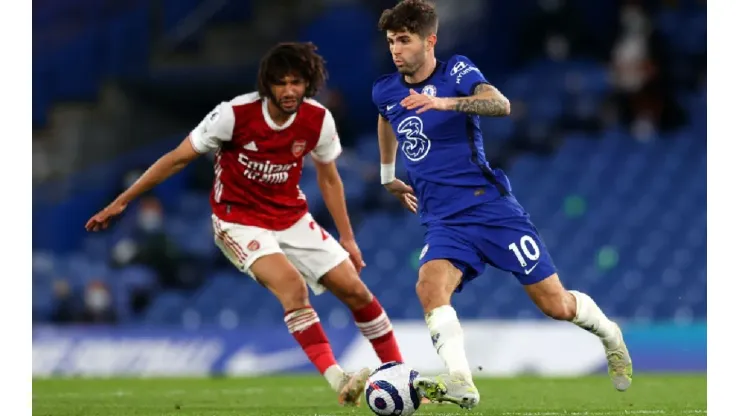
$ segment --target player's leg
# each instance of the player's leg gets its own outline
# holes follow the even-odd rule
[[[451,295],[466,280],[472,279],[482,271],[484,266],[473,249],[456,228],[430,226],[427,231],[426,244],[421,256],[421,265],[416,291],[425,314],[425,318],[434,346],[449,372],[435,378],[418,377],[414,384],[424,396],[436,401],[449,401],[457,404],[464,408],[472,408],[479,403],[480,397],[472,379],[472,375],[465,351],[463,331],[455,310],[451,305]]]
[[[361,281],[348,258],[348,254],[335,239],[316,223],[310,214],[306,214],[302,219],[287,229],[276,233],[279,244],[293,265],[298,269],[308,285],[317,296],[331,287],[352,310],[356,320],[361,314],[360,321],[365,321],[368,316],[373,316],[380,324],[389,323],[378,332],[366,331],[374,337],[380,333],[379,338],[371,340],[372,344],[382,361],[401,358],[388,318],[377,301]],[[341,387],[339,403],[359,404],[364,388],[364,384],[371,372],[367,367],[352,375],[352,379]]]
[[[327,337],[321,325],[318,315],[309,303],[306,282],[302,276],[284,254],[274,254],[257,259],[249,269],[256,279],[270,290],[280,301],[285,311],[284,319],[289,331],[301,346],[308,357],[318,370],[327,380],[332,388],[339,393],[339,403],[345,405],[357,405],[360,394],[370,371],[364,370],[353,374],[347,373],[340,367],[335,358]]]
[[[327,272],[319,279],[319,283],[323,285],[350,309],[353,315],[356,325],[365,338],[370,342],[382,364],[393,361],[404,362],[395,338],[391,322],[381,304],[362,281],[350,260],[345,258],[344,254],[335,256],[327,252],[325,256],[334,259],[328,261],[327,266],[332,264],[340,258],[344,258],[340,263]],[[342,247],[335,240],[330,246],[329,251],[339,253]],[[323,262],[323,258],[317,258],[316,270],[319,274],[324,267],[318,267],[318,262]]]
[[[616,389],[623,392],[630,386],[632,378],[632,363],[619,326],[608,318],[589,295],[575,290],[565,290],[556,272],[541,280],[524,286],[526,292],[542,312],[553,319],[571,322],[599,337],[605,349],[610,377]],[[536,280],[538,276],[534,276],[529,280]]]
[[[425,320],[428,326],[433,344],[446,366],[450,374],[459,376],[472,382],[472,374],[465,353],[463,331],[455,310],[451,305],[451,297],[456,287],[460,284],[462,277],[462,272],[449,261],[445,259],[435,259],[423,264],[420,269],[416,289],[417,295],[424,311]]]
[[[624,391],[631,383],[632,365],[618,326],[606,317],[602,311],[588,295],[577,291],[567,291],[560,282],[554,263],[538,232],[516,200],[509,198],[496,203],[483,206],[479,210],[492,219],[485,224],[469,227],[476,236],[476,244],[488,262],[499,269],[513,273],[541,311],[553,319],[569,321],[597,335],[604,345],[609,365],[609,373],[616,388]]]
[[[230,261],[241,271],[248,274],[272,292],[281,304],[285,312],[284,319],[289,331],[300,345],[309,359],[326,379],[335,391],[340,391],[352,376],[346,374],[337,363],[317,314],[310,305],[306,283],[300,274],[283,253],[273,232],[263,229],[224,222],[214,217],[215,242]]]

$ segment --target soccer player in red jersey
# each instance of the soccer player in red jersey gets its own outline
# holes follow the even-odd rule
[[[121,214],[129,203],[180,170],[203,153],[215,151],[215,179],[210,199],[215,243],[235,266],[270,290],[283,305],[285,323],[310,360],[338,394],[341,405],[358,405],[369,370],[347,373],[337,363],[316,312],[310,305],[307,284],[316,295],[328,290],[349,307],[361,332],[371,343],[381,362],[402,361],[389,319],[378,301],[360,279],[358,273],[365,265],[355,240],[347,211],[342,182],[334,162],[342,150],[332,113],[312,98],[323,84],[327,75],[323,59],[311,43],[282,43],[271,49],[262,59],[258,75],[258,91],[240,96],[220,104],[204,118],[178,147],[161,157],[129,188],[87,222],[86,229],[91,232],[106,229],[113,218]],[[315,162],[321,193],[337,227],[340,237],[338,242],[313,220],[299,185],[305,155],[310,155]]]

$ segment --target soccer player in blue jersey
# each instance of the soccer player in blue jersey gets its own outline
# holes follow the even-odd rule
[[[446,61],[436,59],[434,50],[437,39],[438,18],[434,7],[425,0],[404,0],[391,9],[383,11],[378,28],[386,34],[390,51],[398,72],[380,77],[373,85],[372,98],[379,112],[378,131],[381,162],[381,183],[411,211],[417,214],[426,228],[425,245],[422,251],[417,290],[434,346],[447,367],[448,373],[432,378],[417,378],[415,385],[422,395],[434,401],[450,401],[466,409],[476,406],[480,399],[465,355],[462,328],[450,301],[453,292],[462,290],[465,284],[482,273],[487,264],[512,273],[542,312],[553,319],[569,321],[595,334],[604,344],[610,377],[617,390],[623,391],[631,385],[632,363],[619,326],[607,317],[587,294],[563,288],[554,263],[528,214],[515,198],[508,179],[502,170],[490,168],[484,155],[479,116],[500,117],[509,115],[510,107],[508,99],[492,85],[468,58],[456,54]],[[395,160],[399,143],[411,186],[395,178]]]

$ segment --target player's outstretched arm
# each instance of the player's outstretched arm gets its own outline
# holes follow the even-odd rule
[[[190,138],[185,138],[178,147],[161,157],[145,171],[139,179],[126,190],[117,197],[112,203],[91,218],[86,224],[87,231],[99,231],[107,228],[111,219],[121,214],[129,203],[141,195],[152,189],[158,184],[181,170],[200,155],[193,147]]]
[[[465,97],[432,97],[424,94],[420,94],[414,90],[410,88],[410,95],[405,98],[401,101],[401,105],[410,110],[417,109],[417,114],[425,112],[429,110],[450,111],[457,111],[465,113],[496,117],[499,116],[506,116],[510,114],[510,104],[508,99],[494,87],[487,83],[480,83],[475,89],[473,95]]]
[[[315,162],[317,173],[317,179],[322,196],[336,226],[340,236],[339,240],[341,245],[347,250],[354,265],[358,272],[365,266],[361,253],[356,243],[348,213],[343,184],[335,162],[321,163],[323,162]]]
[[[136,198],[152,189],[157,185],[181,170],[201,154],[195,150],[189,137],[183,140],[177,147],[161,157],[144,172],[141,177],[116,199],[128,203]]]

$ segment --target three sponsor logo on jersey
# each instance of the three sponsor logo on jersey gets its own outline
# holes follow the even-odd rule
[[[428,154],[432,143],[423,131],[423,123],[421,118],[417,116],[412,116],[406,118],[399,123],[397,130],[399,137],[404,137],[401,149],[409,160],[413,162],[418,162],[425,158]],[[463,77],[467,74],[474,71],[479,71],[479,69],[464,62],[459,61],[454,65],[450,71],[450,76],[456,77],[456,83],[460,84]],[[422,94],[432,97],[437,96],[437,89],[433,84],[428,84],[422,88]],[[390,111],[396,104],[386,106],[386,111]]]
[[[413,162],[417,162],[425,158],[429,152],[431,146],[431,142],[424,132],[423,122],[421,118],[417,116],[412,116],[406,118],[400,122],[397,128],[398,137],[404,137],[401,147],[402,152],[406,155],[407,159]]]

